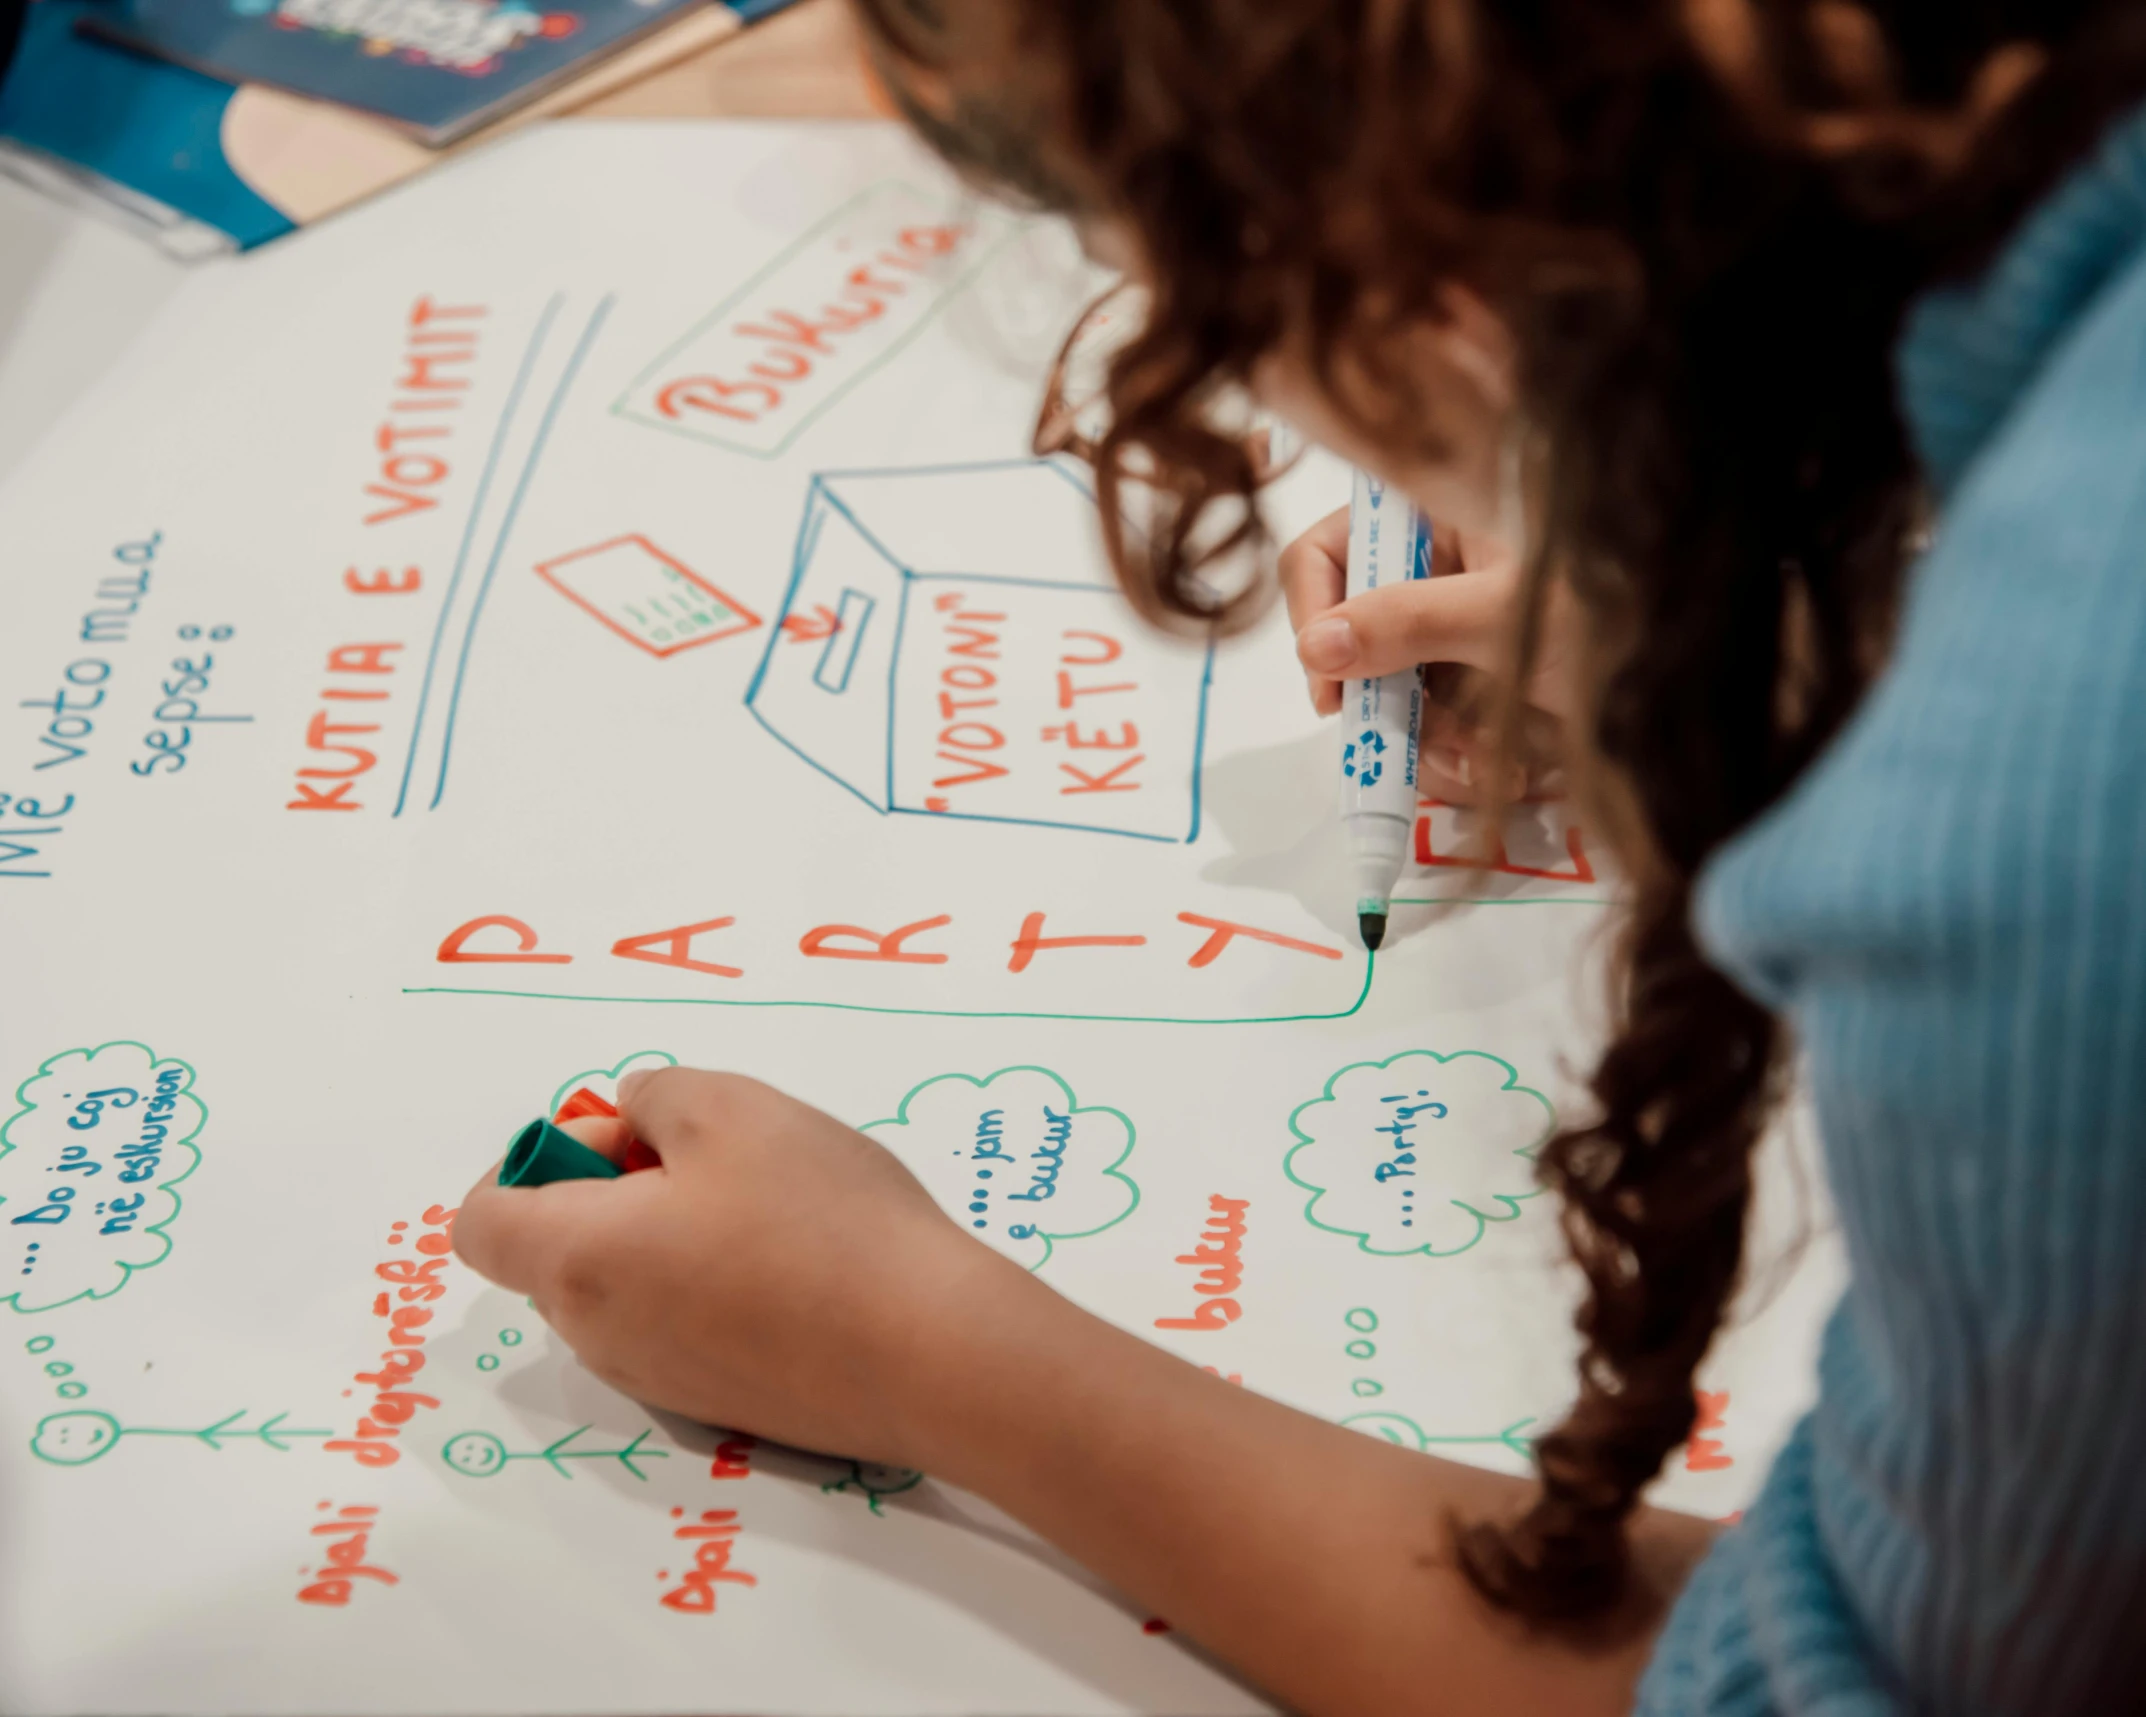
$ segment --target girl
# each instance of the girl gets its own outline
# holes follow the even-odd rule
[[[1169,497],[1151,543],[1116,545],[1127,591],[1159,619],[1235,620],[1257,599],[1202,574],[1215,508],[1251,499],[1258,469],[1205,408],[1235,382],[1459,529],[1468,574],[1339,606],[1332,524],[1284,557],[1300,652],[1323,707],[1337,678],[1430,661],[1489,667],[1565,718],[1563,762],[1632,882],[1614,1036],[1593,1078],[1594,1108],[1543,1153],[1587,1291],[1577,1402],[1525,1484],[1404,1452],[1235,1390],[1087,1316],[962,1234],[888,1155],[827,1117],[745,1079],[673,1070],[629,1087],[621,1125],[662,1152],[661,1173],[468,1197],[456,1235],[471,1264],[536,1303],[595,1372],[642,1399],[793,1442],[924,1468],[996,1500],[1296,1707],[1313,1712],[2102,1713],[2146,1704],[2146,883],[2146,7],[2117,0],[1135,0],[857,0],[879,70],[914,125],[981,184],[1066,213],[1152,297],[1145,329],[1114,361],[1097,464],[1107,506],[1129,472]],[[1819,1396],[1744,1522],[1721,1536],[1636,1500],[1692,1423],[1692,1379],[1737,1276],[1753,1145],[1784,1080],[1789,1024],[1815,1095],[1854,1277],[1826,1337]]]

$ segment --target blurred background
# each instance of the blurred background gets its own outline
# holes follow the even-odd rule
[[[54,420],[95,385],[180,285],[529,123],[733,116],[868,118],[878,110],[837,0],[352,0],[0,0],[0,48],[9,60],[0,91],[0,478],[6,475]]]

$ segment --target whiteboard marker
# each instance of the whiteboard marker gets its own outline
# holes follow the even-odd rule
[[[1341,813],[1356,894],[1359,931],[1367,948],[1376,952],[1383,940],[1393,890],[1404,865],[1417,804],[1418,757],[1423,701],[1420,673],[1413,668],[1383,677],[1344,681],[1341,738]],[[1352,492],[1345,584],[1345,596],[1431,575],[1431,526],[1399,492],[1359,471]]]
[[[503,1186],[539,1186],[561,1180],[614,1178],[660,1165],[661,1158],[639,1138],[628,1138],[622,1156],[615,1162],[563,1130],[564,1123],[593,1117],[614,1118],[619,1114],[615,1105],[585,1087],[579,1087],[560,1106],[549,1121],[540,1116],[518,1132],[510,1144],[496,1181]]]

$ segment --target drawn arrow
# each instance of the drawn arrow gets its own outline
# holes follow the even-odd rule
[[[570,1479],[572,1475],[560,1460],[560,1451],[589,1427],[583,1426],[570,1431],[540,1452],[540,1456],[563,1477]]]
[[[1425,1435],[1421,1440],[1426,1446],[1503,1445],[1524,1459],[1532,1458],[1534,1439],[1519,1435],[1524,1428],[1535,1422],[1531,1415],[1514,1422],[1494,1435],[1460,1436]]]
[[[803,643],[831,638],[840,628],[839,616],[824,604],[816,604],[812,615],[794,613],[783,619],[782,628],[791,643]]]
[[[280,1412],[264,1423],[252,1434],[259,1437],[267,1446],[280,1450],[286,1450],[289,1445],[279,1440],[275,1433],[277,1428],[288,1416],[287,1412]],[[309,1430],[293,1430],[283,1433],[287,1436],[314,1436],[322,1433]]]
[[[642,1459],[668,1458],[668,1452],[661,1450],[641,1452],[641,1446],[654,1432],[646,1428],[622,1449],[605,1451],[591,1450],[567,1450],[567,1446],[590,1427],[585,1425],[568,1432],[539,1453],[540,1457],[564,1478],[573,1476],[562,1462],[572,1459],[616,1459],[637,1478],[645,1482],[648,1476],[634,1465],[634,1458],[638,1453]]]
[[[640,1446],[653,1432],[645,1428],[627,1447],[617,1452],[617,1458],[637,1479],[646,1480],[647,1475],[634,1466],[633,1458]],[[651,1451],[652,1458],[668,1458],[667,1451]]]
[[[1535,1439],[1522,1434],[1536,1420],[1531,1416],[1520,1418],[1494,1434],[1438,1435],[1425,1433],[1415,1421],[1397,1413],[1376,1411],[1352,1415],[1341,1423],[1400,1445],[1426,1451],[1434,1447],[1503,1446],[1524,1459],[1532,1459]]]
[[[193,1438],[220,1452],[224,1439],[255,1439],[280,1452],[287,1452],[292,1445],[281,1439],[296,1437],[324,1437],[332,1435],[332,1431],[294,1428],[277,1433],[289,1413],[279,1412],[256,1427],[249,1429],[230,1429],[234,1424],[245,1417],[245,1410],[241,1410],[197,1431],[162,1431],[130,1428],[121,1435],[178,1435]]]

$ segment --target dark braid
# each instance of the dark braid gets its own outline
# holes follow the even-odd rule
[[[1099,463],[1106,503],[1130,474],[1176,500],[1174,527],[1115,547],[1127,592],[1150,615],[1211,618],[1195,529],[1210,506],[1252,499],[1252,464],[1201,417],[1209,392],[1287,344],[1368,437],[1391,449],[1437,450],[1438,402],[1413,388],[1407,344],[1458,283],[1491,305],[1515,336],[1526,415],[1544,450],[1535,596],[1562,579],[1590,620],[1592,709],[1578,773],[1633,875],[1610,1041],[1591,1082],[1593,1110],[1540,1154],[1586,1286],[1578,1399],[1538,1448],[1542,1490],[1522,1519],[1462,1528],[1460,1559],[1481,1590],[1522,1614],[1600,1614],[1626,1590],[1625,1519],[1694,1420],[1693,1380],[1738,1280],[1755,1147],[1784,1079],[1781,1028],[1707,961],[1692,932],[1693,885],[1710,855],[1778,798],[1847,718],[1881,660],[1922,500],[1893,388],[1890,356],[1907,306],[1928,282],[1986,258],[2029,205],[2146,89],[2146,6],[2135,0],[1877,0],[1858,27],[1879,52],[1853,67],[1825,44],[1845,19],[1814,0],[1756,0],[1762,62],[1738,88],[1700,54],[1678,0],[856,0],[885,75],[936,146],[975,177],[1130,233],[1153,296],[1149,322],[1116,361]],[[2046,50],[2044,69],[1962,162],[1928,143],[1996,50],[2022,42]],[[1814,120],[1869,120],[1818,148]]]

